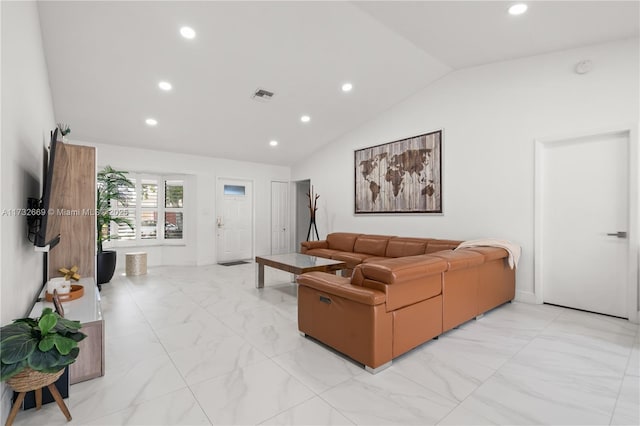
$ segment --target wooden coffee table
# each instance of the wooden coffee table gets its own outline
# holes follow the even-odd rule
[[[345,262],[297,253],[284,254],[265,256],[256,256],[255,260],[258,265],[256,285],[256,288],[264,288],[264,267],[267,266],[278,269],[298,275],[308,272],[315,271],[332,272],[347,268]]]

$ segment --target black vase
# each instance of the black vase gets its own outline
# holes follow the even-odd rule
[[[112,278],[114,274],[116,266],[117,252],[109,250],[97,253],[97,284],[100,285],[109,282]]]

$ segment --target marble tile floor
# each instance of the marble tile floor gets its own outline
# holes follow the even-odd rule
[[[639,327],[623,320],[546,305],[515,303],[504,305],[396,359],[391,367],[373,376],[358,365],[297,332],[296,315],[296,287],[290,275],[267,267],[265,289],[255,289],[255,264],[233,266],[179,267],[150,268],[147,276],[133,277],[118,275],[102,289],[102,304],[106,330],[106,376],[71,386],[67,404],[74,418],[69,424],[54,404],[19,413],[14,425],[245,425],[376,425],[380,424],[445,425],[523,424],[575,425],[640,424]]]

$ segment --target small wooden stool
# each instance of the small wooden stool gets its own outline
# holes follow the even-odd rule
[[[54,383],[64,372],[64,368],[56,373],[43,373],[34,370],[27,368],[15,376],[7,380],[7,384],[19,394],[12,408],[4,426],[11,426],[13,423],[27,392],[35,390],[36,410],[40,409],[42,405],[42,388],[46,386],[55,400],[60,409],[66,417],[67,421],[71,421],[72,417],[63,399]]]
[[[147,274],[147,252],[135,252],[133,253],[126,253],[126,276],[134,276],[143,275]]]

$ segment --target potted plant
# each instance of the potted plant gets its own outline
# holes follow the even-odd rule
[[[40,373],[43,381],[51,380],[51,384],[61,375],[64,368],[75,361],[79,353],[78,343],[87,336],[83,333],[78,331],[81,327],[80,321],[73,321],[63,318],[49,308],[45,308],[39,319],[27,318],[14,320],[12,324],[0,328],[0,349],[1,371],[0,380],[5,381],[17,391],[21,391],[25,377],[30,376],[31,380]],[[41,387],[49,383],[42,383]]]
[[[63,142],[67,142],[66,135],[68,135],[71,131],[71,130],[68,124],[64,123],[57,123],[57,126],[62,137]]]
[[[111,239],[112,237],[109,231],[109,223],[126,224],[133,230],[133,226],[130,220],[116,214],[113,208],[115,203],[119,207],[127,207],[128,201],[124,190],[135,187],[133,183],[127,176],[127,172],[113,169],[111,166],[107,166],[97,174],[97,202],[96,213],[97,235],[97,283],[99,286],[110,281],[113,276],[116,265],[117,255],[116,251],[110,250],[103,250],[103,242]]]

